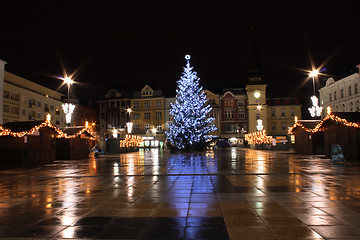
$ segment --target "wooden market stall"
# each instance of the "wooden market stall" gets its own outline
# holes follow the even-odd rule
[[[288,134],[295,134],[295,153],[300,154],[325,154],[331,158],[333,146],[336,145],[340,145],[344,154],[345,160],[356,161],[360,161],[360,113],[356,112],[331,113],[330,107],[327,109],[328,114],[323,120],[315,122],[316,121],[299,121],[295,120],[295,124],[289,129]]]

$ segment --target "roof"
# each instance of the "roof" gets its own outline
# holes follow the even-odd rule
[[[153,90],[153,94],[148,96],[142,96],[141,91],[135,91],[133,95],[133,98],[149,98],[160,97],[164,97],[163,91],[161,90]]]

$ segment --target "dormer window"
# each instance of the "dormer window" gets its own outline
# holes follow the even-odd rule
[[[153,96],[153,90],[148,86],[146,86],[142,89],[141,94],[143,97],[146,96]]]

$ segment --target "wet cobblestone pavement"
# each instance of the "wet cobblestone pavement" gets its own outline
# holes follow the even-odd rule
[[[0,171],[0,238],[9,239],[77,239],[81,238],[96,239],[360,239],[360,163],[333,164],[329,159],[313,156],[297,156],[291,153],[232,149],[193,154],[171,154],[166,151],[153,150],[72,161],[59,161],[39,168],[4,170]]]

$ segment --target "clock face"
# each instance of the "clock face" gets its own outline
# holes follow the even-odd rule
[[[254,97],[257,98],[259,98],[261,94],[259,91],[255,91],[254,93]]]

